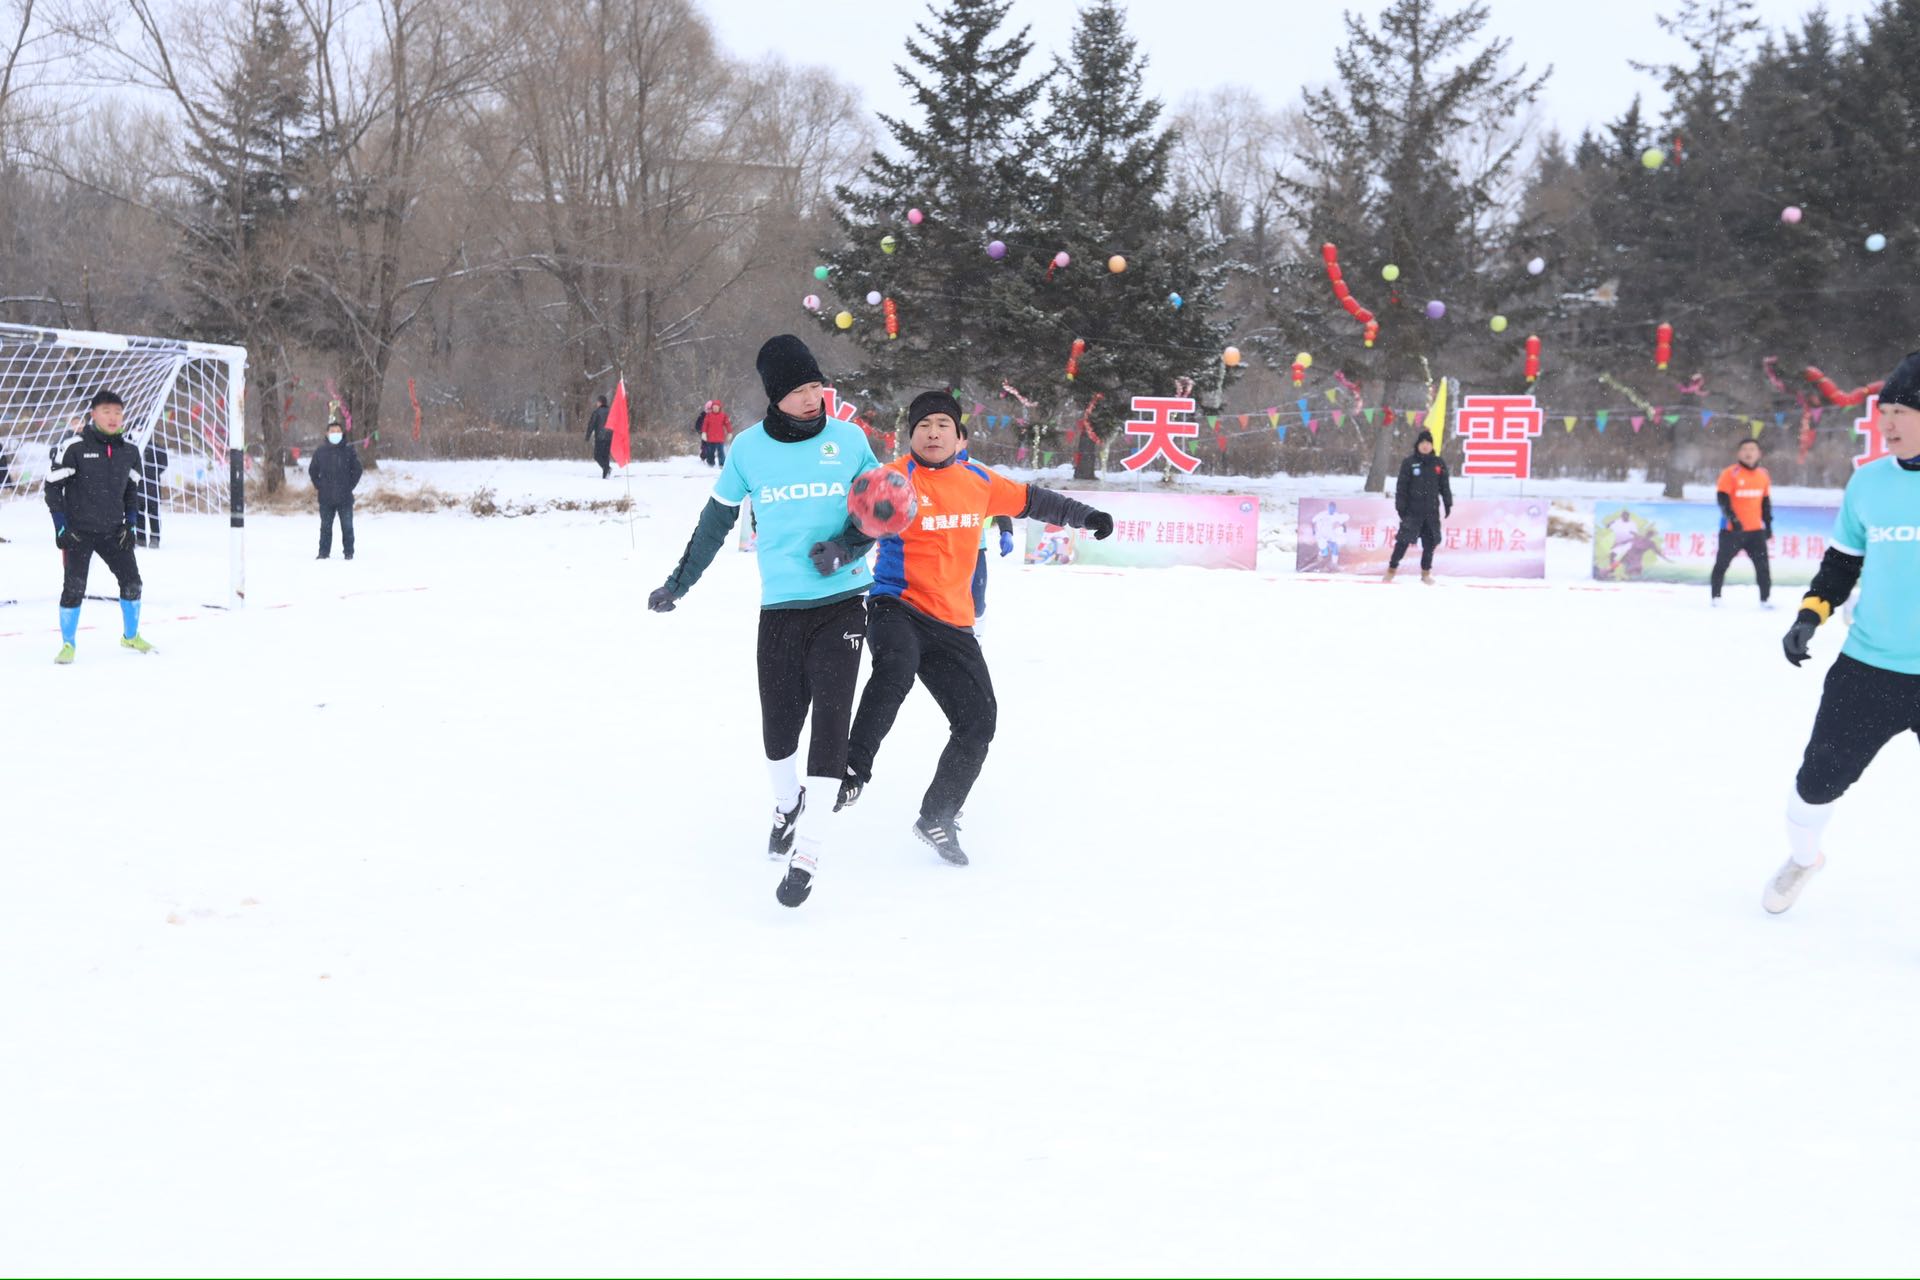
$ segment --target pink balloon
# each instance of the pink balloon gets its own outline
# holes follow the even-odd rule
[[[1070,257],[1068,253],[1064,251],[1060,251],[1054,256],[1053,265],[1057,268],[1064,268],[1068,266],[1070,262]]]
[[[1782,210],[1781,217],[1782,221],[1790,225],[1800,223],[1802,216],[1802,209],[1797,206],[1788,206]]]
[[[817,311],[821,304],[819,295],[810,294],[803,297],[803,305],[806,309]]]
[[[921,224],[924,218],[923,212],[917,208],[910,208],[907,213],[907,219],[909,223],[916,226]]]

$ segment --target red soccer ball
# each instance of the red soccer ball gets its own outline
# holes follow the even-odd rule
[[[848,494],[848,512],[863,534],[876,539],[900,534],[910,525],[917,513],[917,499],[910,481],[901,472],[889,468],[869,469],[854,479]]]

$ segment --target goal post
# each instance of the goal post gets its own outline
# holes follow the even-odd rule
[[[245,599],[244,524],[246,350],[241,347],[165,338],[0,324],[0,503],[40,496],[56,445],[84,425],[90,401],[98,390],[112,390],[124,400],[127,438],[142,452],[144,523],[135,528],[157,545],[185,545],[191,558],[218,559],[217,525],[224,523],[228,586],[225,607],[239,608]],[[180,526],[174,515],[189,515],[182,537]]]

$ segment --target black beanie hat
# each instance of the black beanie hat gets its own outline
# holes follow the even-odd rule
[[[951,418],[963,438],[967,436],[967,429],[962,420],[962,412],[958,401],[950,392],[943,390],[931,390],[918,394],[910,404],[907,417],[909,433],[913,430],[921,420],[936,413],[944,413]]]
[[[1920,410],[1920,352],[1909,353],[1887,379],[1879,393],[1879,399],[1881,404],[1897,404]]]
[[[96,392],[89,404],[89,410],[108,404],[124,407],[124,403],[120,396],[111,390],[102,389]]]
[[[1424,441],[1430,445],[1434,443],[1431,431],[1423,428],[1417,435],[1414,442],[1416,449],[1419,443]]]
[[[757,355],[756,366],[770,404],[776,404],[794,389],[807,383],[825,381],[813,354],[796,335],[782,334],[767,340]]]

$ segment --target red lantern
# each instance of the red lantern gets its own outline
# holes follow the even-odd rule
[[[1367,346],[1371,346],[1377,331],[1373,313],[1361,305],[1345,282],[1338,261],[1338,251],[1335,243],[1324,243],[1321,250],[1325,267],[1334,295],[1345,311],[1367,330]]]
[[[1883,386],[1883,382],[1875,382],[1848,392],[1843,392],[1832,379],[1815,366],[1808,366],[1805,372],[1807,380],[1815,384],[1829,403],[1838,406],[1853,406],[1861,404],[1870,396],[1877,394]]]
[[[1673,330],[1669,323],[1661,323],[1656,330],[1655,356],[1657,370],[1666,371],[1670,361]]]
[[[886,331],[889,339],[897,339],[899,332],[897,309],[895,301],[889,297],[884,300],[883,307]]]
[[[1303,384],[1305,373],[1305,366],[1298,362],[1294,362],[1291,367],[1291,374],[1293,385],[1297,387]]]
[[[1528,336],[1525,345],[1525,376],[1530,385],[1537,380],[1540,370],[1541,339],[1537,336]]]
[[[1076,338],[1072,344],[1066,368],[1066,375],[1069,380],[1074,380],[1077,375],[1079,359],[1086,349],[1087,343],[1082,339]]]
[[[1364,340],[1366,348],[1372,348],[1377,337],[1379,328],[1377,321],[1369,320],[1366,324],[1364,334]]]

